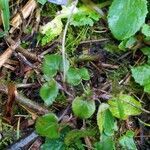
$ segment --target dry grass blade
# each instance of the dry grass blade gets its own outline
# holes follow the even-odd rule
[[[21,10],[21,12],[23,16],[24,19],[26,19],[34,10],[37,6],[37,4],[35,0],[29,0],[26,4]],[[10,31],[11,34],[15,29],[19,27],[19,26],[22,22],[22,21],[21,17],[19,13],[17,13],[15,17],[12,19],[10,24],[13,26]]]

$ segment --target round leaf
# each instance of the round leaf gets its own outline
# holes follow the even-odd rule
[[[78,71],[78,69],[74,68],[70,68],[67,73],[67,82],[75,86],[79,84],[80,84],[81,80],[82,80],[80,75]]]
[[[142,26],[144,24],[146,16],[148,11],[147,10],[147,1],[145,0],[114,0],[109,10],[108,17],[108,21],[109,27],[114,36],[119,40],[123,40],[128,38],[135,34]]]
[[[76,116],[83,119],[90,118],[93,114],[94,113],[96,108],[95,107],[95,102],[92,100],[86,100],[81,97],[76,97],[73,102],[72,105],[72,109],[75,115]]]
[[[58,90],[58,86],[55,80],[52,79],[52,80],[44,84],[43,85],[40,90],[40,95],[43,100],[44,100],[45,104],[49,106],[50,105],[54,102],[56,97],[57,97],[59,89]]]
[[[36,122],[35,129],[36,127],[36,132],[42,136],[50,138],[58,138],[59,136],[59,130],[58,119],[56,115],[52,113],[48,113],[50,114],[47,114],[43,116],[38,118]]]
[[[59,69],[59,68],[61,61],[61,56],[59,55],[46,55],[44,58],[43,67],[42,65],[42,70],[44,74],[51,77],[55,76],[57,72]]]

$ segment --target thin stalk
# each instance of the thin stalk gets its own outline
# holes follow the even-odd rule
[[[70,15],[68,16],[67,23],[66,23],[63,35],[62,42],[62,52],[63,66],[63,79],[65,82],[66,70],[66,58],[65,54],[66,56],[65,50],[66,36],[67,32],[71,17],[76,6],[78,2],[78,0],[76,0],[73,5],[73,7],[70,12]]]

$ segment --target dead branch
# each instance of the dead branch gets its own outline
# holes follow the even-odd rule
[[[27,50],[23,48],[19,45],[18,46],[16,49],[16,51],[21,53],[22,54],[27,58],[31,60],[38,61],[40,61],[40,57],[38,56],[34,53],[30,52]],[[7,38],[7,42],[11,45],[14,45],[16,43],[13,39],[9,38]]]
[[[15,92],[15,96],[16,102],[22,106],[23,106],[29,109],[30,110],[34,111],[36,114],[40,115],[45,114],[51,111],[47,108],[35,102],[34,101],[27,98],[21,94],[16,90]],[[0,83],[0,91],[6,94],[8,94],[8,90],[6,85],[2,83]]]
[[[47,113],[51,111],[46,108],[47,107],[42,106],[35,102],[27,98],[21,94],[18,93],[16,89],[15,93],[16,101],[20,104],[30,109],[30,110],[34,110],[38,115],[46,114]]]

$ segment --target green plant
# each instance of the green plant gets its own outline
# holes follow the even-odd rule
[[[55,54],[57,55],[51,54],[53,55],[46,55],[44,58],[44,60],[42,66],[42,70],[44,74],[44,77],[46,81],[42,86],[40,90],[40,95],[41,97],[44,101],[47,106],[50,106],[55,100],[59,92],[59,88],[58,84],[54,78],[57,74],[58,72],[62,72],[63,70],[62,64],[62,59],[61,55]],[[66,66],[67,76],[66,74],[67,82],[70,84],[75,86],[80,84],[82,80],[89,80],[90,78],[90,76],[87,69],[85,68],[79,68],[81,69],[69,67],[69,62],[70,61],[66,60]]]
[[[58,89],[59,91],[58,86],[58,85],[54,79],[51,79],[51,80],[47,82],[44,84],[43,85],[40,90],[40,95],[43,100],[44,100],[45,104],[49,106],[50,105],[54,102],[56,97],[57,97],[58,93]]]
[[[86,119],[91,117],[95,111],[96,107],[95,109],[95,102],[87,97],[88,96],[83,96],[79,97],[76,97],[73,101],[72,105],[72,109],[75,115],[76,116],[83,119]]]
[[[2,32],[0,32],[0,37],[2,37],[7,34],[10,27],[9,23],[10,17],[9,4],[9,0],[0,0],[0,8],[2,21],[4,29],[4,31]]]
[[[109,10],[108,17],[109,29],[110,27],[111,31],[116,39],[120,40],[124,40],[131,37],[132,36],[138,31],[139,31],[142,26],[145,22],[145,19],[148,12],[147,9],[147,1],[145,0],[125,0],[127,1],[121,0],[114,0]]]
[[[49,22],[45,25],[40,27],[40,33],[43,34],[42,39],[41,41],[42,45],[46,45],[47,43],[51,41],[59,35],[60,35],[63,29],[63,26],[62,19],[67,18],[69,16],[73,6],[71,3],[70,5],[66,6],[62,6],[62,10],[56,13],[56,15],[54,19]],[[87,7],[83,5],[84,6],[76,7],[75,8],[72,14],[70,22],[70,25],[77,26],[93,26],[94,22],[95,22],[99,20],[101,16],[96,12],[93,11]],[[41,4],[45,4],[42,0]]]
[[[138,101],[134,98],[131,96],[123,94],[121,94],[109,100],[108,103],[110,106],[109,110],[110,108],[110,110],[113,115],[114,116],[118,118],[126,120],[129,116],[133,115],[137,115],[141,114],[141,107],[142,107],[139,101]]]
[[[85,68],[80,68],[82,69],[76,68],[69,68],[69,69],[66,76],[67,76],[67,82],[70,84],[75,86],[80,84],[82,81],[83,80],[89,80],[90,78],[90,76],[87,69]]]
[[[37,119],[35,129],[36,127],[36,132],[43,136],[50,138],[58,138],[59,136],[59,128],[58,119],[56,115],[52,113],[48,113],[50,114],[42,115],[44,116],[40,117]]]
[[[117,145],[121,146],[125,149],[137,149],[133,139],[134,133],[131,131],[127,131],[125,135],[116,137],[116,131],[118,131],[117,120],[125,120],[132,116],[140,115],[142,112],[142,106],[140,102],[134,97],[119,91],[113,95],[107,102],[103,103],[95,103],[94,94],[92,90],[89,85],[90,75],[88,71],[85,67],[79,67],[68,59],[65,63],[66,77],[66,81],[63,81],[67,87],[71,87],[76,88],[80,87],[83,91],[78,94],[74,89],[75,93],[74,97],[71,102],[73,116],[83,121],[83,125],[84,124],[89,121],[92,125],[92,120],[96,119],[93,117],[96,112],[96,106],[98,106],[98,110],[96,118],[97,122],[96,123],[99,130],[98,139],[94,145],[96,150],[105,150],[109,149],[112,150],[116,149]],[[108,14],[108,21],[109,27],[111,31],[115,38],[121,42],[118,46],[120,50],[132,49],[137,43],[138,39],[136,36],[137,32],[141,29],[143,36],[149,38],[149,25],[145,23],[145,19],[148,12],[147,9],[147,0],[120,0],[113,0],[110,8]],[[66,126],[64,127],[62,123],[58,123],[58,119],[55,114],[48,114],[39,118],[36,123],[36,129],[39,134],[47,138],[45,143],[41,147],[46,149],[50,146],[60,149],[69,149],[70,145],[80,143],[79,147],[73,146],[77,149],[84,149],[84,146],[80,138],[84,138],[87,136],[93,136],[89,130],[73,130],[71,127],[68,132],[64,134],[63,131]],[[58,54],[52,54],[50,55],[46,55],[43,62],[42,67],[43,76],[45,80],[40,90],[40,95],[44,102],[47,106],[51,106],[57,99],[58,94],[62,91],[57,81],[57,76],[61,76],[63,69],[63,63],[62,56]],[[63,23],[62,19],[67,18],[70,12],[71,6],[66,6],[68,7],[63,7],[59,14],[50,22],[46,25],[41,27],[41,33],[46,37],[43,40],[43,45],[47,43],[51,40],[60,35],[63,29]],[[97,12],[91,11],[85,6],[81,5],[78,7],[76,7],[71,18],[70,24],[74,26],[93,26],[94,22],[99,20],[102,16],[98,16]],[[150,91],[150,84],[148,80],[150,76],[149,72],[150,68],[149,63],[138,67],[132,67],[131,71],[133,76],[138,83],[143,86],[145,91],[148,92]],[[142,49],[144,54],[148,56],[148,63],[150,56],[149,48]],[[84,87],[88,81],[89,91]],[[48,129],[51,134],[47,135],[45,129]],[[127,143],[130,139],[131,145],[127,145]],[[48,126],[50,122],[52,124],[52,128]],[[117,143],[113,140],[120,141]],[[54,126],[58,128],[53,129]]]
[[[150,59],[150,51],[149,47],[145,47],[141,49],[141,50],[145,56],[146,54],[147,58],[148,56],[147,63],[144,64],[136,67],[131,67],[131,69],[132,75],[135,81],[136,82],[142,86],[144,87],[144,91],[148,93],[150,93],[150,80],[149,82],[150,73],[149,68],[150,70],[150,63],[149,65]]]
[[[136,145],[135,145],[133,137],[134,137],[134,132],[129,130],[126,132],[126,134],[119,138],[119,142],[123,149],[132,150],[137,150]]]
[[[110,136],[114,135],[115,128],[116,129],[117,129],[114,116],[112,114],[109,109],[110,106],[108,104],[102,103],[99,107],[97,115],[97,123],[101,134],[104,134]]]

